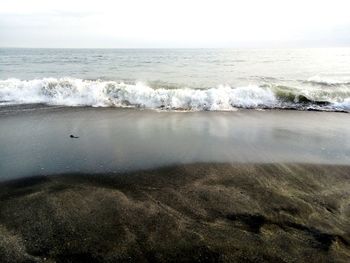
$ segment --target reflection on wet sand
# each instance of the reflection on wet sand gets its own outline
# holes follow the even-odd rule
[[[144,111],[129,109],[73,108],[41,108],[28,111],[6,109],[8,113],[0,115],[1,122],[0,131],[0,162],[2,179],[44,174],[55,174],[71,172],[98,173],[127,171],[160,167],[165,165],[198,162],[260,162],[267,163],[290,162],[340,164],[348,164],[350,159],[350,121],[349,114],[318,112],[278,111],[263,111],[245,110],[234,112],[168,112]],[[69,134],[74,134],[80,138],[72,140]]]

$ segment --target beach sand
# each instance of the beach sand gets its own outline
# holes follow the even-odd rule
[[[3,262],[88,262],[218,262],[350,262],[350,166],[283,164],[215,164],[203,163],[174,166],[121,175],[103,175],[69,174],[46,177],[36,177],[7,181],[0,185],[0,257]]]
[[[262,262],[350,262],[350,123],[348,114],[339,113],[284,111],[190,112],[158,112],[146,110],[118,109],[70,108],[23,105],[0,108],[0,262]],[[70,138],[71,134],[80,138]]]
[[[242,110],[235,112],[175,112],[129,109],[78,107],[49,107],[42,105],[23,105],[19,106],[0,107],[0,181],[30,176],[70,173],[121,173],[181,164],[202,163],[304,163],[349,165],[350,161],[350,115],[345,113],[266,110],[268,111]],[[72,139],[70,135],[78,136],[78,139]]]

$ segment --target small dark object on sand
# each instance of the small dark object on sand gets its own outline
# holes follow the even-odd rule
[[[70,137],[71,138],[80,138],[77,136],[75,136],[71,134]]]

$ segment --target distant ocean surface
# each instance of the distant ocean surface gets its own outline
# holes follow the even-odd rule
[[[241,50],[227,49],[33,49],[1,48],[0,53],[0,106],[19,104],[31,104],[42,103],[50,105],[108,107],[128,107],[164,110],[213,111],[234,111],[240,108],[265,109],[284,109],[338,111],[350,112],[350,48],[304,49],[275,49],[257,50],[247,49]]]

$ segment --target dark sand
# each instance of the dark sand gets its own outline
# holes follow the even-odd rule
[[[190,164],[120,175],[102,175],[70,174],[46,177],[36,177],[4,182],[0,186],[0,262],[209,262],[350,262],[350,166],[283,164]]]
[[[350,115],[338,113],[283,111],[192,112],[161,112],[126,109],[104,109],[48,107],[44,105],[0,107],[0,262],[240,262],[350,262]],[[71,134],[80,138],[70,138]]]
[[[270,111],[240,110],[236,112],[160,112],[145,110],[105,108],[73,108],[22,105],[9,107],[0,107],[0,181],[22,177],[68,173],[121,173],[181,164],[202,163],[304,163],[350,165],[350,114],[328,112]],[[70,135],[78,136],[78,139],[72,139]]]

